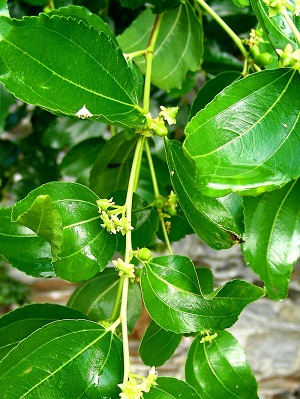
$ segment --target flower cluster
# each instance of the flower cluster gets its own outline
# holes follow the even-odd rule
[[[151,387],[157,385],[156,381],[157,377],[157,374],[154,367],[149,371],[147,378],[134,375],[135,374],[130,374],[129,378],[127,382],[119,385],[122,391],[120,394],[120,399],[139,399],[143,397],[143,392],[149,392]],[[142,382],[138,384],[137,378],[142,380]]]
[[[133,230],[133,228],[130,224],[126,216],[124,216],[124,206],[115,205],[112,198],[110,199],[100,199],[96,201],[99,210],[100,216],[103,222],[100,227],[106,228],[111,234],[116,234],[120,231],[123,236],[130,230]],[[107,208],[114,208],[110,210]],[[121,214],[121,217],[118,216]]]
[[[260,45],[258,44],[264,41],[264,40],[262,36],[263,35],[263,31],[260,27],[259,29],[251,29],[251,31],[249,37],[250,38],[246,38],[242,41],[250,48]]]
[[[276,16],[278,12],[281,12],[286,10],[287,9],[297,16],[300,14],[300,0],[294,0],[294,5],[289,2],[290,1],[284,0],[263,0],[265,4],[269,7],[269,16],[270,18]]]
[[[287,44],[284,50],[278,49],[276,49],[276,51],[280,57],[279,63],[281,67],[292,67],[295,69],[300,70],[300,51],[299,49],[294,51],[291,44]]]
[[[204,343],[206,342],[210,343],[217,337],[217,333],[211,334],[210,330],[203,330],[202,332],[201,330],[202,339],[201,337],[200,343]]]
[[[124,276],[129,278],[132,280],[136,279],[135,278],[135,271],[134,264],[128,263],[124,261],[120,258],[116,259],[118,260],[113,260],[112,262],[116,268],[119,273],[119,276]]]

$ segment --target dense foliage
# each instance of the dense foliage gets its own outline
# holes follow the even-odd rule
[[[286,298],[292,268],[299,256],[300,238],[299,165],[300,147],[299,113],[300,105],[300,4],[297,0],[224,0],[220,1],[188,0],[95,0],[0,0],[0,192],[2,204],[0,211],[0,255],[14,267],[34,277],[58,277],[79,284],[66,306],[34,304],[21,307],[0,317],[0,382],[2,398],[87,398],[100,399],[171,398],[204,399],[258,398],[256,382],[242,348],[227,329],[234,324],[245,307],[265,295],[275,300]],[[216,288],[210,269],[195,266],[189,258],[172,253],[172,243],[193,232],[215,250],[241,245],[245,261],[261,279],[264,289],[238,279]],[[149,370],[148,376],[135,375],[131,368],[128,338],[141,312],[143,303],[152,319],[140,343],[139,355]],[[174,353],[183,335],[195,337],[187,355],[185,381],[163,376],[156,372]],[[163,240],[168,255],[154,257],[152,251]]]

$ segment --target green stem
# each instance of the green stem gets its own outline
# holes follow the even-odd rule
[[[157,14],[155,22],[151,34],[147,47],[145,55],[146,65],[145,82],[144,86],[143,105],[144,112],[148,114],[150,107],[150,92],[151,84],[152,66],[153,62],[155,45],[157,40],[163,15],[164,14]]]
[[[197,0],[198,2],[215,20],[225,31],[231,38],[239,49],[245,59],[247,59],[248,55],[247,51],[243,44],[241,40],[235,33],[223,20],[204,0]]]
[[[160,215],[160,221],[164,237],[167,248],[170,255],[173,255],[173,253],[169,239],[169,237],[166,229],[165,222],[164,218]]]
[[[282,7],[282,9],[280,11],[284,17],[286,21],[291,29],[299,45],[300,45],[300,34],[292,19],[290,17],[285,7]]]
[[[145,149],[149,166],[151,176],[155,198],[159,198],[160,195],[158,185],[155,171],[149,145],[148,141],[146,141],[145,144]]]
[[[125,277],[121,277],[119,280],[116,296],[114,306],[110,319],[112,321],[116,320],[119,315],[119,305],[121,301],[123,288],[124,278]]]
[[[146,52],[148,50],[139,50],[141,51],[137,51],[130,53],[124,53],[124,57],[126,57],[130,59],[132,59],[139,56],[143,56]]]
[[[124,370],[123,383],[126,383],[128,381],[130,370],[130,365],[129,342],[128,336],[127,319],[127,309],[128,293],[129,279],[128,277],[124,277],[123,289],[122,293],[121,312],[120,314],[122,326],[123,351],[124,365]]]

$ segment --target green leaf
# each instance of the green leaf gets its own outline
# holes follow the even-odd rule
[[[129,141],[124,140],[122,134],[117,134],[107,141],[106,145],[101,150],[96,161],[93,166],[90,175],[90,188],[101,198],[105,198],[112,192],[116,190],[122,190],[127,188],[131,167],[133,157],[137,141],[137,138]]]
[[[107,128],[107,125],[98,122],[92,121],[79,121],[63,118],[57,117],[54,121],[45,132],[42,138],[42,144],[50,147],[56,149],[63,149],[66,147],[72,147],[88,139],[95,138],[99,138],[103,136]]]
[[[63,176],[72,177],[76,179],[76,182],[83,184],[88,185],[89,181],[90,172],[93,165],[97,158],[100,151],[104,146],[106,142],[103,138],[90,138],[76,145],[70,149],[62,159],[61,163],[59,166],[61,172]]]
[[[62,238],[63,231],[62,220],[58,211],[55,207],[50,196],[48,195],[39,195],[34,201],[28,210],[24,213],[19,215],[14,221],[33,230],[36,234],[38,236],[42,237],[51,244],[52,256],[56,261],[58,252],[60,252],[60,245]]]
[[[202,295],[204,296],[208,295],[212,293],[214,289],[214,277],[212,272],[209,268],[205,267],[198,267],[197,266],[196,271],[198,278]]]
[[[236,211],[232,211],[231,207],[227,205],[227,203],[221,199],[211,198],[201,194],[197,188],[193,178],[192,165],[184,155],[181,147],[181,143],[177,141],[170,141],[165,138],[165,146],[172,184],[177,195],[181,206],[187,219],[193,228],[195,232],[202,240],[215,249],[220,249],[229,248],[241,241],[242,225],[241,217],[236,217],[235,213],[242,214],[242,205],[240,197],[234,194],[227,198],[227,202],[231,203]]]
[[[41,327],[56,320],[67,319],[85,319],[86,317],[84,314],[72,309],[56,304],[30,304],[5,314],[0,319],[0,359],[2,360],[5,355],[10,352],[13,348],[19,344],[19,342]]]
[[[144,364],[151,366],[160,367],[171,357],[178,346],[181,340],[181,334],[177,334],[173,332],[167,331],[162,328],[156,324],[152,319],[146,330],[140,343],[139,350],[139,354]]]
[[[296,161],[300,155],[300,146],[298,137],[300,98],[298,94],[300,89],[300,77],[298,72],[290,69],[279,69],[265,71],[253,74],[233,84],[224,90],[189,122],[186,128],[187,137],[183,147],[190,160],[194,161],[197,171],[197,183],[203,194],[213,196],[223,196],[233,191],[248,195],[254,195],[277,188],[300,175],[300,164]]]
[[[7,2],[6,0],[0,0],[0,17],[1,15],[9,17],[10,16],[9,13]]]
[[[103,32],[113,41],[116,46],[118,46],[116,38],[114,34],[108,24],[103,21],[103,19],[96,14],[91,12],[86,8],[82,6],[70,5],[66,7],[60,7],[48,13],[51,18],[54,15],[60,16],[71,17],[76,20],[85,22],[87,26],[91,26],[99,33]]]
[[[87,316],[92,320],[98,322],[108,320],[111,318],[115,303],[117,294],[119,279],[117,272],[112,268],[106,268],[104,271],[92,279],[88,281],[80,283],[71,296],[68,301],[67,306],[78,310]],[[137,283],[135,282],[129,284],[128,302],[127,306],[128,328],[131,333],[141,312],[142,308],[140,289]]]
[[[159,220],[158,215],[156,208],[151,206],[142,198],[136,194],[134,194],[132,204],[132,220],[131,224],[134,229],[131,234],[132,238],[132,245],[133,249],[141,248],[147,246],[152,243],[155,237],[158,227]],[[126,198],[126,191],[118,191],[111,194],[117,204],[125,204]],[[118,239],[118,251],[125,252],[126,242],[125,236],[119,236]]]
[[[225,88],[241,77],[241,73],[234,71],[227,71],[219,74],[214,78],[206,82],[200,89],[197,93],[191,108],[189,116],[189,121],[193,117],[211,101],[213,100],[213,98]]]
[[[186,379],[188,383],[196,389],[202,399],[259,399],[257,393],[257,383],[253,375],[243,350],[235,338],[228,331],[217,331],[217,337],[213,338],[211,342],[201,342],[200,336],[196,337],[189,350],[185,369]]]
[[[154,57],[152,73],[152,83],[161,89],[166,90],[176,87],[181,87],[188,71],[189,70],[195,71],[199,68],[203,51],[202,40],[203,33],[201,24],[189,2],[186,2],[175,9],[164,13],[154,53]],[[146,49],[155,19],[155,15],[149,9],[141,13],[137,19],[117,39],[124,53],[129,53],[141,50]],[[147,66],[143,57],[137,57],[134,60],[144,74]]]
[[[101,223],[96,203],[98,196],[86,187],[76,183],[55,182],[48,183],[32,191],[25,199],[18,202],[13,209],[13,220],[17,221],[19,217],[23,217],[39,196],[49,196],[51,199],[62,220],[63,231],[61,239],[60,251],[57,255],[57,258],[53,264],[56,274],[60,277],[73,282],[78,281],[87,280],[104,269],[116,250],[117,240],[116,236],[108,233],[108,231],[100,226]],[[59,238],[56,233],[55,226],[47,226],[51,228],[53,236],[57,241]],[[35,226],[33,219],[30,225],[30,218],[27,222],[27,226],[34,230]],[[41,208],[35,210],[42,212]]]
[[[5,357],[0,364],[0,381],[3,399],[16,399],[23,396],[29,399],[35,399],[39,396],[47,398],[62,398],[67,396],[71,398],[96,397],[110,397],[114,399],[118,399],[119,389],[117,385],[121,382],[123,370],[122,351],[121,340],[110,331],[104,329],[96,323],[84,320],[60,320],[46,325],[26,338]]]
[[[160,377],[156,379],[157,386],[152,387],[148,393],[144,393],[143,396],[144,399],[178,399],[180,394],[180,399],[202,399],[193,388],[189,384],[184,381],[179,380],[175,378],[169,377]]]
[[[11,265],[28,274],[35,277],[54,277],[55,275],[51,262],[52,258],[50,244],[41,237],[39,237],[26,227],[11,221],[12,208],[0,208],[0,253]]]
[[[244,7],[249,6],[249,0],[232,0],[234,4],[238,7]]]
[[[245,198],[245,242],[243,246],[243,252],[246,262],[260,277],[264,282],[268,296],[273,299],[278,300],[283,299],[287,296],[290,277],[294,263],[296,262],[300,255],[300,206],[299,197],[300,181],[296,180],[291,182],[280,189],[254,198]]]
[[[276,15],[270,18],[269,17],[269,7],[265,4],[263,0],[250,0],[251,5],[259,22],[267,35],[269,40],[275,49],[280,49],[284,50],[286,44],[290,43],[294,49],[299,47],[294,35],[291,29],[287,23],[284,17],[280,12]],[[296,24],[299,23],[300,18],[294,16],[287,10],[291,18]]]
[[[17,20],[1,17],[0,22],[1,41],[0,46],[0,79],[9,91],[26,102],[40,106],[58,115],[77,117],[77,113],[85,105],[92,115],[91,119],[96,120],[100,118],[102,122],[132,127],[143,125],[145,118],[138,104],[138,98],[133,74],[127,64],[120,49],[105,31],[100,32],[82,22],[75,19],[54,15],[41,14],[37,17],[26,17],[21,20]]]
[[[166,330],[178,333],[188,333],[198,331],[205,329],[223,329],[232,326],[236,321],[241,311],[250,303],[258,299],[264,295],[264,290],[241,280],[235,280],[231,281],[205,297],[201,296],[200,288],[196,272],[193,264],[191,260],[182,256],[166,256],[153,259],[145,264],[142,271],[141,280],[141,285],[144,302],[147,309],[153,320],[160,326]]]
[[[14,103],[16,100],[14,96],[6,90],[4,86],[0,83],[0,135],[4,129],[6,117],[7,117],[9,113],[9,109],[10,105]]]

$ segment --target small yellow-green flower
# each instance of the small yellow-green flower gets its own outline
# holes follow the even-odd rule
[[[85,119],[88,118],[93,117],[93,114],[87,109],[85,105],[83,105],[83,106],[76,114],[77,117],[81,119]]]
[[[171,107],[167,108],[163,106],[160,106],[161,111],[159,114],[159,116],[163,117],[163,119],[165,119],[169,125],[175,124],[176,122],[176,118],[179,108],[177,107]]]
[[[135,279],[135,275],[134,270],[135,272],[134,264],[128,263],[124,261],[120,258],[116,259],[118,260],[113,260],[112,262],[116,268],[119,273],[119,276],[124,276],[129,278],[133,280]]]

